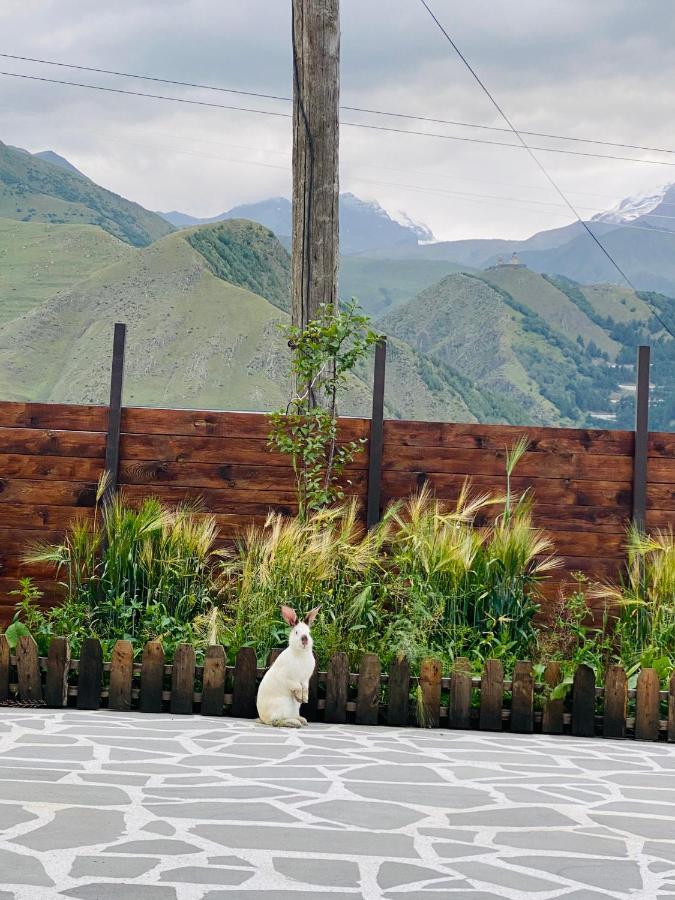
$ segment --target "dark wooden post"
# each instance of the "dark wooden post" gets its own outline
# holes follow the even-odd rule
[[[638,346],[636,377],[635,433],[633,482],[633,499],[632,518],[635,525],[643,532],[646,528],[647,488],[648,446],[649,390],[650,378],[650,346]]]
[[[372,410],[369,449],[368,491],[367,498],[367,525],[369,529],[380,520],[381,512],[381,487],[383,443],[385,371],[386,365],[386,338],[383,337],[376,345],[374,371]]]
[[[126,327],[124,323],[116,323],[114,327],[113,349],[112,358],[108,423],[105,463],[105,470],[107,474],[107,482],[103,497],[103,504],[107,503],[113,497],[117,490],[119,471],[119,458],[123,383]]]

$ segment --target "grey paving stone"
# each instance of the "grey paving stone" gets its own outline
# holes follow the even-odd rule
[[[642,889],[642,880],[638,864],[628,860],[618,860],[541,856],[509,857],[509,863],[532,869],[537,869],[594,887],[606,888],[610,890],[616,890],[619,885],[622,892]]]
[[[304,767],[290,768],[282,766],[276,767],[262,765],[257,767],[248,766],[236,769],[236,777],[240,779],[267,781],[273,780],[276,784],[280,781],[326,781],[328,776],[315,767]],[[222,759],[220,765],[223,765]]]
[[[431,767],[418,765],[404,765],[400,766],[388,764],[358,767],[343,776],[345,782],[364,781],[399,783],[444,783],[442,776]]]
[[[29,744],[68,745],[76,744],[77,739],[60,734],[45,734],[35,733],[37,734],[21,735],[15,738],[15,744]]]
[[[493,853],[491,849],[467,843],[454,841],[454,842],[441,842],[433,844],[433,849],[439,857],[446,859],[456,859],[471,856],[483,855]]]
[[[66,777],[70,774],[67,769],[54,769],[50,768],[32,769],[27,769],[21,768],[21,779],[27,781],[47,781],[56,782]],[[10,768],[5,768],[0,766],[0,780],[7,780],[12,781],[16,780],[16,772]]]
[[[197,800],[202,799],[212,800],[219,799],[252,799],[290,796],[297,787],[279,787],[249,784],[241,785],[227,784],[213,785],[213,781],[207,781],[204,785],[147,787],[143,794],[148,797],[170,800],[193,799]]]
[[[447,814],[448,821],[451,826],[456,827],[460,825],[475,826],[510,827],[532,828],[537,827],[552,827],[576,824],[574,820],[553,809],[540,806],[520,807]]]
[[[269,760],[283,760],[284,758],[297,751],[298,747],[287,743],[270,743],[260,744],[229,744],[223,747],[223,755],[234,756],[241,756],[248,760],[254,759]],[[196,760],[201,757],[195,757]]]
[[[173,762],[176,757],[172,754],[162,753],[159,749],[153,750],[136,750],[129,748],[121,748],[113,747],[109,749],[109,759],[113,762],[136,762],[146,760],[153,760],[159,762],[163,759]]]
[[[613,801],[599,804],[594,807],[594,812],[609,812],[626,813],[640,815],[647,815],[657,817],[668,818],[672,815],[673,809],[673,805],[669,803],[663,803],[645,802],[630,800],[625,800],[621,801]]]
[[[364,900],[363,896],[354,892],[345,893],[341,892],[315,892],[288,890],[242,890],[216,891],[210,891],[204,895],[203,900],[300,900],[315,900],[319,898],[333,900]]]
[[[176,829],[169,823],[158,820],[149,823],[142,828],[143,831],[155,834],[159,834],[165,836],[171,836],[176,833]]]
[[[38,818],[35,814],[25,810],[20,805],[0,804],[0,830],[5,830]]]
[[[40,851],[89,846],[117,839],[124,834],[125,828],[124,816],[122,811],[72,807],[56,811],[52,820],[46,824],[15,839],[11,842]]]
[[[670,841],[647,841],[644,845],[643,850],[644,854],[649,857],[651,856],[675,862],[675,843]]]
[[[44,887],[51,887],[55,884],[47,874],[41,862],[32,856],[17,853],[4,849],[0,849],[0,883],[6,886],[15,884]]]
[[[386,861],[380,865],[377,876],[377,883],[381,889],[385,890],[390,888],[412,883],[423,882],[433,879],[445,878],[448,874],[446,870],[428,868],[416,865]]]
[[[244,825],[198,825],[191,829],[194,834],[229,847],[241,849],[263,849],[275,851],[296,851],[308,853],[325,853],[349,856],[379,856],[418,859],[412,838],[406,835],[367,832],[341,831],[330,829],[318,829],[269,826],[259,827]]]
[[[378,830],[391,830],[398,829],[424,818],[425,814],[414,811],[400,804],[381,802],[367,802],[347,800],[329,800],[304,806],[303,811],[308,812],[321,819],[362,828],[372,828]]]
[[[75,858],[69,874],[71,878],[94,877],[105,879],[110,878],[134,878],[144,874],[154,867],[161,861],[157,858],[131,857],[106,857],[98,855],[96,856],[79,856]]]
[[[0,757],[7,758],[16,758],[33,760],[44,759],[52,761],[84,761],[93,759],[93,748],[89,746],[70,746],[16,745],[0,753]]]
[[[347,860],[341,860],[302,858],[291,859],[283,857],[274,857],[273,862],[275,870],[288,878],[300,883],[333,887],[351,887],[358,888],[360,884],[360,872],[357,864]]]
[[[87,773],[83,772],[78,774],[79,780],[86,783],[107,784],[130,786],[142,786],[148,783],[149,776],[137,775],[123,772],[111,774],[106,774],[98,772],[92,773]]]
[[[220,869],[213,867],[186,866],[163,871],[160,876],[160,881],[165,882],[216,885],[239,885],[253,877],[254,872],[234,869]]]
[[[225,866],[248,867],[254,868],[253,864],[239,857],[233,856],[214,856],[207,859],[209,865],[220,866]]]
[[[625,815],[606,813],[592,814],[590,818],[599,823],[616,830],[626,832],[646,838],[675,840],[675,819],[653,818],[641,817],[633,815]]]
[[[113,771],[131,772],[150,775],[179,774],[188,774],[192,772],[198,771],[195,767],[181,766],[168,762],[160,762],[155,760],[146,762],[111,762],[102,764],[102,769],[106,771],[115,770]]]
[[[197,801],[192,803],[158,804],[147,802],[144,807],[158,817],[175,818],[187,818],[195,820],[224,821],[285,822],[297,821],[296,817],[268,803],[260,802],[243,803],[223,801],[215,802]]]
[[[560,900],[607,900],[614,895],[587,889],[582,889],[560,895]]]
[[[186,855],[201,852],[200,848],[181,840],[163,839],[150,839],[146,840],[129,841],[105,848],[102,852],[107,853],[142,854],[148,854],[161,856],[166,855]]]
[[[620,839],[613,839],[566,831],[544,830],[535,831],[507,832],[502,832],[495,834],[494,844],[516,848],[543,851],[554,853],[559,852],[580,853],[598,856],[627,857],[626,842]]]
[[[127,885],[117,882],[109,883],[97,882],[66,890],[61,892],[63,896],[78,898],[82,900],[176,900],[175,889],[170,887],[143,885],[139,884]]]
[[[412,785],[398,784],[395,791],[395,799],[402,803],[406,803],[416,806],[428,806],[438,809],[465,809],[494,803],[493,799],[487,791],[462,786],[448,785]],[[371,799],[392,800],[392,790],[390,785],[377,783],[361,783],[350,781],[346,784],[350,792],[364,798]]]
[[[397,892],[388,893],[383,896],[389,900],[429,900],[434,900],[434,897],[444,900],[504,900],[503,894],[499,894],[478,890],[453,890],[451,893],[446,891],[442,892],[434,893],[431,886],[429,890]]]
[[[130,804],[129,796],[119,788],[103,786],[52,783],[45,783],[35,784],[21,779],[14,782],[0,782],[0,801],[16,801],[24,803],[33,803],[99,807],[120,806]]]
[[[523,873],[495,864],[491,864],[480,861],[466,861],[454,862],[452,868],[474,881],[481,881],[524,892],[541,892],[554,890],[558,885],[550,880]]]

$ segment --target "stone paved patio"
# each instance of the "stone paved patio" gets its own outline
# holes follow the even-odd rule
[[[247,721],[130,714],[0,709],[0,900],[66,897],[125,900],[235,900],[260,896],[266,900],[309,900],[313,897],[424,900],[516,900],[599,900],[605,898],[675,899],[675,746],[458,732],[314,725],[300,732],[271,730]]]

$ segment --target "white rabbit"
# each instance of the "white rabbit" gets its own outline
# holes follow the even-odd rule
[[[296,613],[291,607],[281,606],[281,613],[284,619],[291,628],[288,647],[280,654],[265,674],[258,689],[257,698],[257,708],[261,723],[274,726],[300,727],[308,724],[306,719],[300,715],[300,704],[308,701],[309,682],[314,670],[315,662],[312,650],[313,644],[309,629],[316,617],[320,607],[313,608],[305,617],[303,621],[299,621]]]

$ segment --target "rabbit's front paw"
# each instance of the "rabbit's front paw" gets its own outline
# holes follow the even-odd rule
[[[293,698],[296,702],[300,703],[304,702],[303,697],[304,695],[302,687],[294,688],[291,693]]]
[[[305,685],[302,690],[302,701],[300,701],[304,704],[307,704],[309,699],[308,692],[308,687],[309,686]]]

